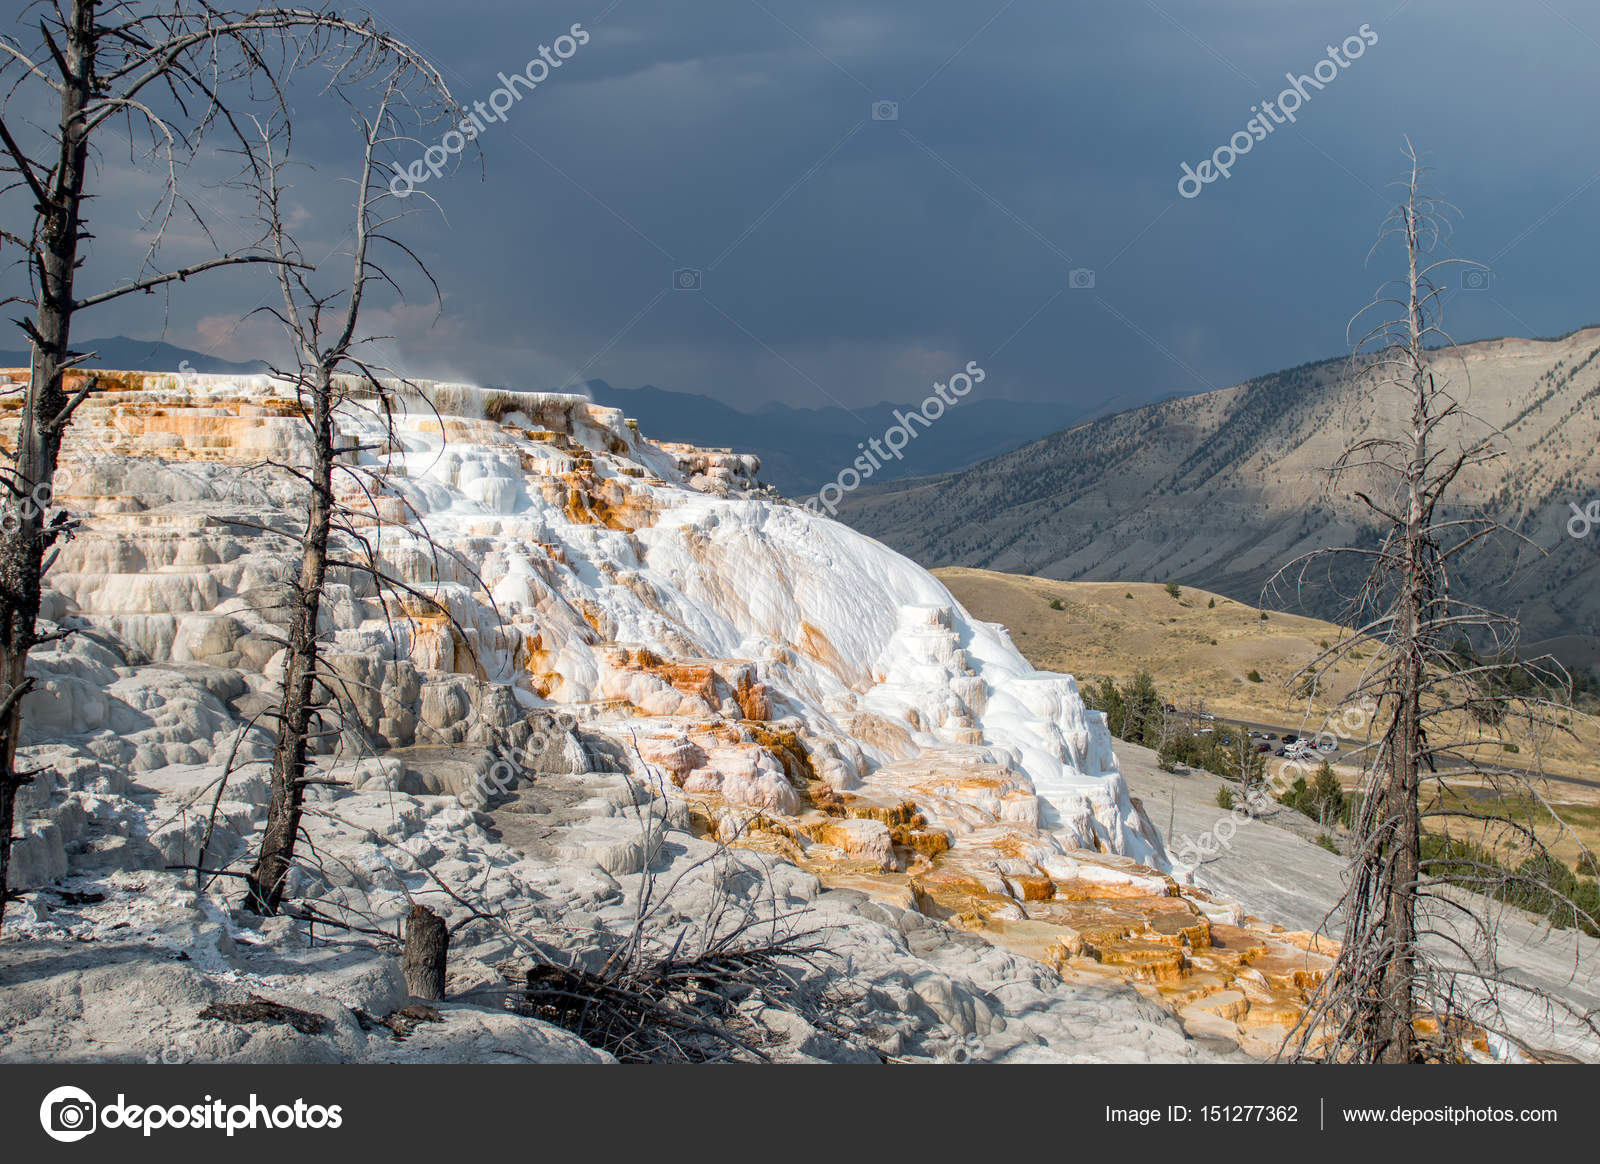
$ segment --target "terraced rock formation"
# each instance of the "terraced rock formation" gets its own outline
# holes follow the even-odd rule
[[[648,442],[624,416],[579,397],[394,384],[341,421],[346,457],[378,473],[376,487],[348,475],[341,499],[404,591],[380,592],[359,571],[335,569],[325,605],[325,665],[340,681],[343,726],[316,740],[312,832],[324,858],[296,869],[289,896],[384,925],[445,882],[480,908],[528,906],[601,926],[654,865],[728,843],[795,902],[854,901],[906,927],[979,935],[1078,997],[1126,998],[1129,983],[1200,1031],[1264,1052],[1327,964],[1326,949],[1188,885],[1126,784],[1101,716],[1086,709],[1071,675],[1035,671],[999,627],[971,619],[938,581],[888,548],[765,491],[752,457]],[[27,793],[12,882],[37,892],[22,932],[56,933],[50,886],[107,898],[71,925],[155,924],[124,899],[135,876],[182,884],[182,866],[237,869],[248,859],[263,811],[268,737],[258,715],[274,705],[282,664],[276,597],[291,568],[284,539],[300,503],[285,466],[305,457],[305,433],[285,386],[264,377],[108,373],[81,410],[67,441],[57,502],[81,524],[50,573],[46,618],[77,633],[34,654],[26,750],[52,773]],[[175,900],[220,952],[252,943],[221,880]],[[1050,1028],[996,1046],[1050,1045]]]

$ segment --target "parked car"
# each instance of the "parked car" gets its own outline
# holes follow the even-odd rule
[[[1272,749],[1270,744],[1265,742],[1256,743],[1255,750],[1258,753],[1269,753]]]
[[[1337,741],[1324,739],[1317,742],[1316,745],[1317,750],[1327,753],[1337,752],[1339,747]]]

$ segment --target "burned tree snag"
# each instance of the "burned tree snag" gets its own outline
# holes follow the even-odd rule
[[[416,999],[431,1002],[441,1000],[444,996],[449,940],[448,929],[444,920],[425,906],[415,905],[408,916],[401,964],[409,995]]]

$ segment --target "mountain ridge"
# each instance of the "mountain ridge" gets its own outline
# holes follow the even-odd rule
[[[882,402],[849,410],[842,407],[800,408],[774,400],[747,411],[704,394],[645,385],[622,389],[597,378],[573,389],[599,404],[619,408],[659,439],[677,443],[731,447],[760,457],[765,480],[787,495],[801,497],[818,489],[855,460],[859,442],[878,436],[896,423],[895,410],[913,407],[908,403]],[[936,426],[919,434],[914,455],[884,465],[879,476],[895,480],[912,472],[949,472],[1018,446],[1033,435],[1067,424],[1083,411],[1074,405],[971,398],[961,401],[962,426]],[[234,362],[160,341],[117,336],[83,341],[77,349],[98,354],[84,368],[247,375],[268,371],[265,361]],[[0,367],[27,367],[31,358],[26,350],[0,350]]]
[[[1259,604],[1266,582],[1301,555],[1325,546],[1359,544],[1375,532],[1345,488],[1333,489],[1325,470],[1348,442],[1400,421],[1397,400],[1374,399],[1347,376],[1348,359],[1335,357],[1260,376],[1231,387],[1144,406],[1067,428],[963,470],[863,488],[845,500],[839,517],[929,567],[971,567],[1070,581],[1173,580]],[[1528,639],[1564,640],[1569,653],[1591,658],[1600,626],[1600,562],[1591,539],[1568,536],[1567,520],[1600,494],[1600,468],[1593,453],[1600,438],[1600,327],[1589,327],[1551,341],[1501,337],[1437,350],[1431,358],[1436,370],[1450,376],[1471,411],[1505,433],[1506,457],[1463,474],[1456,493],[1460,504],[1493,513],[1539,548],[1483,555],[1464,579],[1477,598],[1520,616]],[[1335,618],[1341,609],[1334,588],[1325,585],[1306,595],[1306,613]],[[1510,572],[1509,581],[1490,581],[1498,571]]]
[[[144,340],[123,336],[114,336],[84,341],[76,345],[75,350],[96,353],[95,357],[84,362],[81,366],[90,369],[140,369],[170,372],[189,371],[214,374],[253,374],[267,371],[267,363],[261,360],[237,362],[173,345],[161,340]],[[32,359],[28,350],[2,350],[0,354],[0,367],[28,367]]]
[[[861,443],[899,424],[894,413],[915,407],[909,403],[882,402],[849,410],[836,406],[804,409],[773,401],[748,412],[703,395],[645,385],[635,389],[617,388],[601,380],[590,380],[583,386],[594,402],[620,408],[661,439],[689,443],[726,445],[761,458],[763,479],[788,495],[801,496],[815,491],[856,460]],[[880,479],[902,479],[916,470],[950,471],[1016,447],[1031,435],[1071,421],[1082,409],[1067,404],[966,399],[958,404],[961,426],[934,425],[920,430],[913,450],[901,461],[887,461],[878,472]]]

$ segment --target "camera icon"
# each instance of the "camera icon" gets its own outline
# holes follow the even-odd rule
[[[97,1129],[97,1107],[93,1099],[81,1089],[69,1085],[54,1089],[46,1095],[40,1107],[40,1122],[47,1135],[60,1142],[73,1142],[83,1139]]]
[[[60,1132],[92,1132],[95,1127],[97,1113],[93,1102],[71,1099],[62,1099],[51,1108],[50,1119],[52,1130]]]
[[[1096,271],[1088,268],[1076,268],[1069,272],[1068,284],[1070,289],[1078,290],[1085,289],[1094,289],[1096,285]]]
[[[703,273],[700,269],[688,268],[682,268],[674,272],[672,278],[672,288],[681,291],[701,291],[703,284]]]
[[[873,121],[897,121],[899,117],[899,102],[885,100],[874,101],[871,107],[871,116]]]
[[[1489,289],[1492,282],[1492,273],[1487,267],[1475,267],[1462,271],[1460,285],[1463,291],[1480,291]]]

